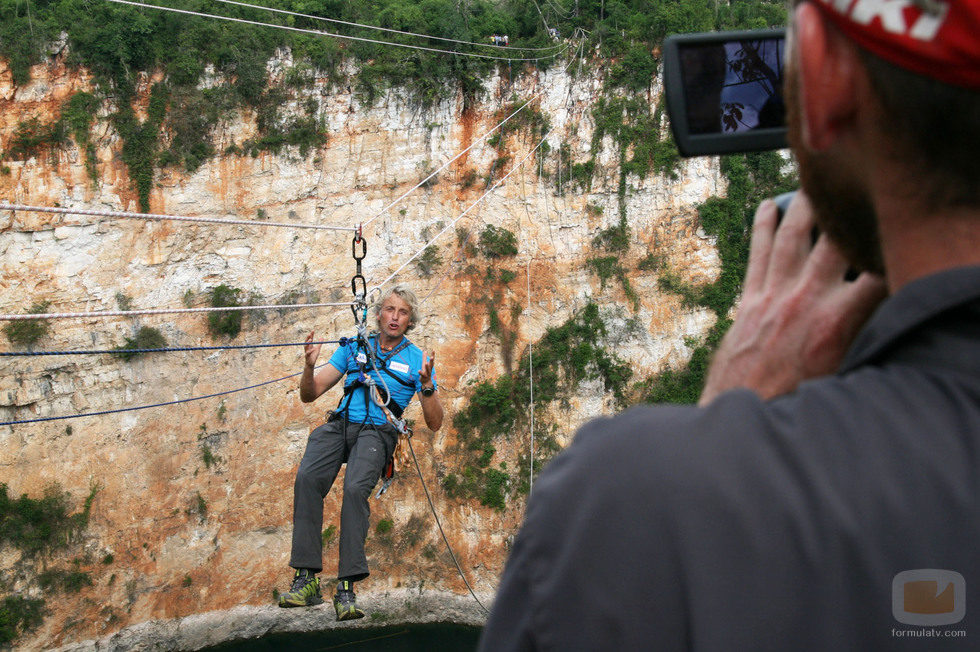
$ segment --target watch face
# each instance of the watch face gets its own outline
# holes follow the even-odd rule
[[[427,397],[432,395],[435,392],[434,388],[422,388],[421,391],[422,395]]]

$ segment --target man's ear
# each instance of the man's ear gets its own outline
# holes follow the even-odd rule
[[[834,144],[854,121],[857,104],[857,76],[862,68],[855,46],[835,28],[811,2],[804,2],[797,5],[794,25],[795,55],[798,68],[799,93],[804,145],[816,151],[825,150]]]

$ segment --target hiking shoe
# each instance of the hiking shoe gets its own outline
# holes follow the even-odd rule
[[[352,583],[348,581],[342,581],[338,585],[336,594],[333,599],[333,603],[336,611],[338,621],[352,620],[362,618],[365,614],[356,605],[356,596],[352,589]]]
[[[323,603],[319,580],[316,576],[305,571],[297,570],[291,587],[289,591],[280,595],[279,600],[279,606],[284,608],[310,606],[318,605]]]

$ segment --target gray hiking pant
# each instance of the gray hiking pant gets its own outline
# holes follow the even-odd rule
[[[347,464],[344,482],[340,526],[338,578],[356,581],[368,577],[369,573],[364,547],[369,524],[370,509],[368,499],[397,443],[397,431],[389,425],[379,426],[370,424],[348,423],[342,418],[336,418],[316,428],[310,435],[294,484],[294,506],[292,544],[290,566],[294,568],[308,568],[318,572],[322,570],[322,548],[323,502],[343,463]]]

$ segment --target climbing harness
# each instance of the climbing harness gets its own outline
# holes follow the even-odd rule
[[[367,425],[370,408],[369,402],[373,402],[383,413],[386,420],[397,432],[396,443],[382,473],[382,485],[375,497],[379,497],[387,491],[394,479],[395,470],[395,457],[400,453],[402,437],[412,437],[412,431],[401,418],[404,408],[393,400],[385,376],[403,385],[414,388],[414,384],[398,376],[388,368],[388,362],[412,343],[404,335],[402,341],[394,350],[383,356],[380,351],[379,336],[367,331],[367,317],[368,309],[366,280],[363,275],[362,262],[366,256],[367,244],[359,225],[352,240],[352,256],[355,262],[355,273],[351,279],[353,299],[351,306],[357,334],[352,340],[354,344],[354,358],[359,372],[354,381],[344,385],[344,392],[337,407],[329,418],[333,419],[342,414],[346,424],[350,402],[357,391],[362,389],[365,403],[365,420],[360,424],[362,429]]]

